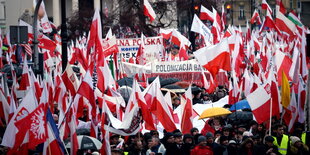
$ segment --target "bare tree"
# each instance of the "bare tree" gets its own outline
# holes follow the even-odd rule
[[[178,28],[180,25],[180,17],[183,21],[187,21],[187,27],[189,27],[191,23],[192,17],[195,12],[193,7],[203,5],[208,9],[212,10],[211,6],[214,6],[216,9],[216,0],[163,0],[155,2],[152,5],[156,13],[157,18],[154,22],[150,23],[146,16],[143,13],[143,0],[113,0],[113,8],[110,8],[108,16],[106,16],[103,8],[101,14],[103,31],[104,35],[111,27],[113,31],[118,36],[125,31],[129,31],[139,37],[142,31],[146,36],[152,36],[158,33],[159,28]],[[85,32],[89,31],[90,26],[92,18],[94,11],[87,9],[80,9],[71,16],[68,21],[70,33],[70,39],[73,39]],[[196,12],[200,10],[196,10]]]

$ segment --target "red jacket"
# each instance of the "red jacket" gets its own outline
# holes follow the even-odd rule
[[[198,145],[194,147],[195,148],[191,150],[191,155],[213,155],[213,153],[212,149],[208,146],[200,146]]]

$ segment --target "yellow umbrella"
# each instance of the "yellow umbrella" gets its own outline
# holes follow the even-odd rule
[[[231,114],[231,111],[228,110],[224,108],[218,107],[213,107],[208,109],[207,109],[203,111],[204,112],[200,115],[199,119],[209,118],[211,117],[220,116],[224,115]]]

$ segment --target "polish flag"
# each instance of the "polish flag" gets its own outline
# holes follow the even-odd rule
[[[0,119],[5,120],[6,124],[10,123],[9,122],[9,116],[10,110],[11,104],[10,106],[5,95],[2,88],[1,90],[0,88]]]
[[[198,50],[194,52],[194,54],[199,63],[204,67],[211,73],[214,78],[217,73],[218,73],[219,69],[222,69],[226,71],[230,71],[231,69],[230,59],[230,55],[228,43],[227,39],[222,39],[224,40],[215,45],[209,47],[205,47]]]
[[[156,130],[156,129],[153,122],[152,114],[151,114],[144,97],[140,89],[137,81],[135,79],[133,85],[133,90],[128,103],[127,108],[129,105],[131,109],[133,107],[136,102],[141,110],[142,115],[143,119],[145,122],[145,128],[148,130]],[[128,113],[130,109],[126,110]]]
[[[136,64],[143,65],[146,63],[145,60],[145,49],[144,40],[145,38],[142,32],[141,37],[141,44],[140,42],[139,48],[136,55]]]
[[[101,92],[105,92],[109,86],[115,87],[115,81],[111,73],[111,71],[105,59],[106,58],[102,58],[104,62],[103,66],[99,66],[97,70],[97,79],[98,77],[97,83],[97,87]]]
[[[216,23],[219,28],[220,32],[222,32],[224,28],[222,26],[222,20],[216,9],[212,7],[213,17]]]
[[[59,109],[63,111],[64,113],[67,109],[66,102],[65,98],[66,98],[65,96],[67,92],[67,90],[62,79],[59,75],[56,75],[55,80],[55,92],[53,101],[54,100],[57,104],[58,102]]]
[[[79,81],[72,68],[71,65],[67,65],[65,70],[61,76],[64,83],[69,93],[74,97],[76,93],[79,86]]]
[[[275,24],[272,17],[270,12],[268,10],[265,17],[265,19],[261,28],[260,31],[261,32],[267,27],[268,27],[270,31],[271,27],[272,29],[276,30],[276,32],[280,35],[281,35],[280,31],[276,25]]]
[[[202,5],[201,4],[200,11],[200,19],[203,20],[208,20],[212,22],[214,21],[214,16],[213,12],[210,11]]]
[[[9,106],[9,113],[8,122],[10,122],[10,121],[17,109],[16,104],[16,102],[14,98],[11,98]],[[15,91],[17,90],[14,90],[14,85],[11,91],[11,97],[13,97],[16,92]],[[3,113],[0,111],[0,112],[2,115]],[[3,104],[2,101],[1,104]],[[1,106],[0,108],[1,110]]]
[[[55,42],[50,39],[46,36],[42,34],[42,36],[41,34],[38,38],[39,43],[38,46],[39,47],[43,49],[50,50],[48,51],[54,52],[54,49],[55,51],[57,45],[56,44]]]
[[[36,102],[35,97],[32,89],[29,89],[28,93],[26,95],[18,107],[7,127],[5,131],[1,145],[13,148],[14,145],[17,137],[16,136],[16,135],[18,131],[17,127],[15,126],[15,122],[24,118],[30,113],[34,111],[38,105],[37,100]]]
[[[305,114],[303,113],[305,113],[304,109],[305,111],[306,99],[306,90],[305,85],[302,79],[300,78],[299,77],[298,90],[298,111],[299,115],[298,120],[300,123],[304,123],[305,121]]]
[[[275,73],[273,69],[270,69],[268,75],[268,77],[267,81],[271,86],[270,91],[271,89],[271,93],[272,109],[272,116],[277,116],[279,118],[281,110],[280,112],[280,93],[278,87],[279,89],[278,84],[276,78]]]
[[[155,87],[159,89],[156,89],[155,92],[155,96],[154,101],[151,106],[151,111],[157,118],[161,123],[166,130],[166,131],[171,132],[175,130],[176,128],[174,120],[168,105],[167,102],[166,103],[163,95],[159,88],[160,88],[160,84],[158,79],[156,84],[155,82]]]
[[[167,40],[169,40],[172,35],[173,29],[163,29],[161,27],[159,32],[162,37]]]
[[[213,8],[214,19],[215,19],[212,25],[211,32],[212,32],[214,36],[213,37],[213,43],[215,44],[219,42],[221,38],[221,33],[223,29],[221,23],[221,19],[219,15],[215,9]]]
[[[88,70],[84,77],[78,90],[77,93],[86,98],[89,102],[91,106],[91,114],[92,118],[95,118],[96,116],[96,107],[95,94],[93,88],[93,84],[92,80],[93,80],[90,74],[90,71]]]
[[[270,86],[269,84],[265,84],[261,86],[260,86],[253,92],[247,96],[247,100],[256,119],[259,125],[270,118],[270,105],[271,99],[270,92]],[[259,101],[258,99],[259,97]]]
[[[96,9],[94,14],[91,26],[88,37],[87,46],[87,51],[91,51],[90,50],[94,45],[95,47],[95,51],[101,51],[102,49],[102,34],[101,19],[99,11],[99,9]]]
[[[296,33],[295,32],[297,29],[294,23],[286,17],[283,13],[278,10],[277,9],[276,16],[275,24],[279,29],[279,30],[283,31],[287,33],[292,36]]]
[[[295,96],[296,96],[294,92],[294,88],[293,88],[292,87],[293,92],[291,96],[290,104],[289,105],[286,110],[289,110],[291,114],[291,118],[288,125],[288,131],[291,132],[292,132],[293,126],[294,125],[296,120],[297,120],[298,114],[298,110],[296,98]],[[294,84],[293,86],[294,87]]]
[[[28,65],[26,57],[25,59],[24,57],[23,70],[22,76],[20,81],[21,81],[19,85],[19,90],[27,90],[30,86],[30,78]]]
[[[182,114],[181,123],[181,130],[183,134],[191,133],[190,131],[193,127],[193,116],[192,99],[191,86],[190,86],[185,93],[185,103],[181,103],[182,108],[181,110]]]
[[[288,75],[290,75],[289,72],[292,65],[292,59],[290,58],[282,52],[280,51],[276,51],[275,56],[275,63],[277,70],[278,79],[278,83],[281,84],[282,82],[282,71],[284,71],[284,72],[288,78],[289,81],[292,81],[292,78]]]
[[[149,0],[144,0],[144,15],[149,17],[150,18],[150,22],[151,22],[156,18],[156,14],[152,7],[148,1]]]
[[[286,14],[286,10],[284,5],[283,4],[282,0],[276,0],[276,10],[278,11],[279,10],[282,14]]]
[[[256,23],[257,25],[261,25],[262,23],[262,22],[260,18],[260,16],[257,10],[255,9],[254,11],[251,19],[250,22],[252,24]]]
[[[209,40],[212,41],[212,39],[211,30],[199,19],[197,15],[194,15],[194,17],[191,28],[191,31],[201,34],[204,38],[205,42],[206,40],[209,41]]]
[[[70,119],[66,121],[69,123],[70,135],[70,139],[71,145],[70,154],[77,154],[78,148],[79,148],[77,136],[76,130],[77,126],[77,120],[74,114],[73,109],[74,108],[71,108],[68,116],[70,116],[66,118]]]
[[[184,45],[188,47],[191,45],[191,42],[184,36],[178,31],[177,30],[173,30],[172,33],[171,42],[180,47],[181,45],[181,43],[182,41]]]
[[[180,120],[177,113],[173,110],[172,102],[171,98],[172,98],[170,93],[166,93],[166,95],[164,95],[165,100],[167,103],[169,107],[169,109],[171,112],[173,116],[174,122],[177,124],[181,123],[180,122]]]
[[[271,8],[266,1],[267,0],[262,0],[262,2],[261,6],[263,10],[266,10],[271,13],[269,14],[272,14],[272,9]]]
[[[18,130],[16,137],[17,137],[15,142],[14,147],[17,148],[22,144],[25,138],[29,139],[28,146],[30,149],[34,149],[38,144],[45,142],[48,136],[46,122],[46,112],[47,108],[46,104],[40,104],[34,111],[29,114],[24,118],[19,120],[14,123]],[[29,134],[26,136],[27,131]]]

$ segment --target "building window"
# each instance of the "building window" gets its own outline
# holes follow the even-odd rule
[[[239,6],[239,17],[237,17],[241,20],[245,19],[245,15],[244,6]]]
[[[293,7],[293,0],[290,0],[290,4],[289,2],[290,6],[290,9],[294,8]]]
[[[3,1],[1,2],[0,3],[0,20],[5,20],[6,19],[5,12],[5,2]]]

